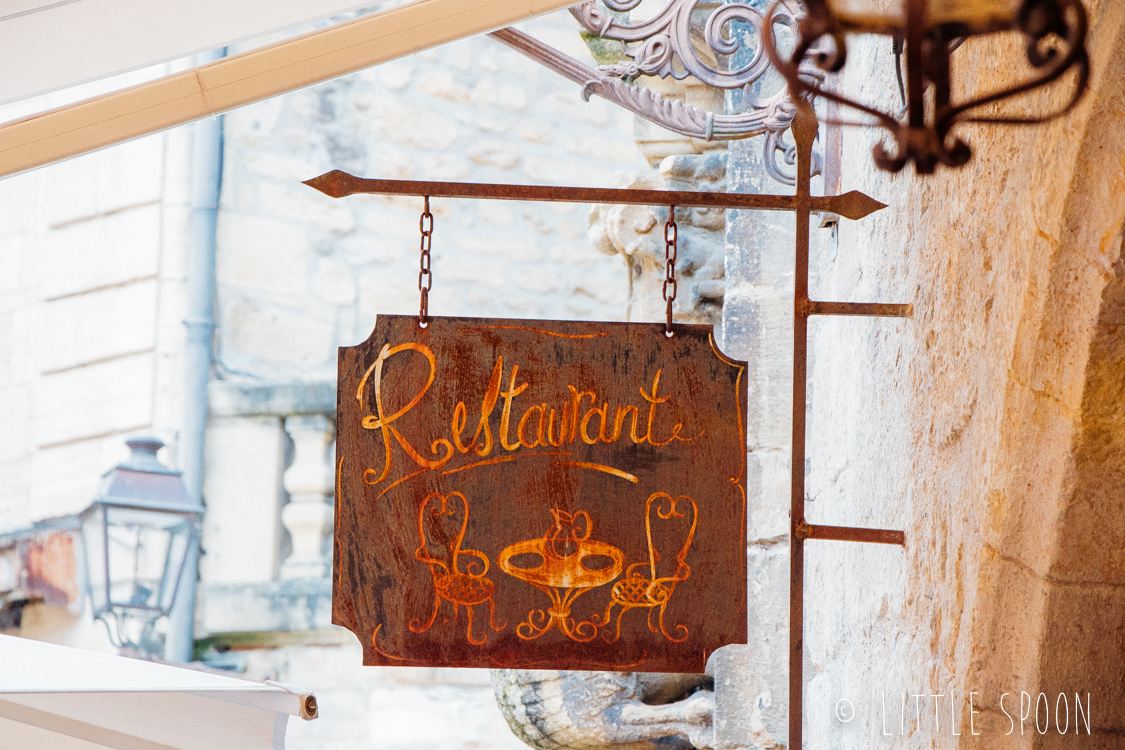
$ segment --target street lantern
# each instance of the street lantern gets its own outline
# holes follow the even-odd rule
[[[873,117],[873,124],[887,129],[895,140],[893,151],[877,145],[874,155],[878,167],[895,173],[912,160],[919,174],[933,173],[937,165],[961,166],[972,156],[968,145],[949,133],[956,123],[1027,124],[1043,122],[1068,111],[1085,91],[1090,70],[1086,48],[1087,16],[1081,0],[835,0],[805,0],[806,14],[799,22],[799,40],[790,56],[782,57],[774,41],[773,23],[790,24],[794,14],[787,9],[787,0],[779,0],[763,30],[764,45],[772,61],[786,79],[793,97],[819,96]],[[890,35],[896,51],[905,51],[905,82],[900,68],[898,72],[903,112],[885,112],[827,89],[799,65],[808,58],[828,72],[842,71],[846,60],[846,33]],[[1027,60],[1034,72],[1028,80],[960,102],[951,101],[950,53],[968,37],[1016,30],[1024,35]],[[1026,115],[998,112],[990,105],[1049,84],[1073,68],[1077,72],[1067,104],[1052,111]]]
[[[127,440],[132,453],[127,460],[106,473],[95,500],[80,515],[90,598],[94,617],[104,622],[115,645],[151,651],[159,647],[153,640],[154,626],[160,617],[168,615],[172,608],[185,559],[193,545],[198,544],[199,524],[204,508],[190,497],[178,472],[162,464],[155,454],[165,444],[157,438],[145,436]]]

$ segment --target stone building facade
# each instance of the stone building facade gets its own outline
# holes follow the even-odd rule
[[[976,152],[968,166],[925,179],[874,172],[865,166],[875,137],[859,133],[844,151],[842,189],[861,188],[891,206],[854,226],[841,222],[838,247],[816,259],[819,293],[827,297],[914,303],[911,321],[826,324],[815,338],[809,492],[812,520],[906,529],[906,550],[822,547],[808,565],[818,595],[810,598],[807,698],[823,718],[809,718],[809,740],[854,748],[874,741],[897,747],[1121,747],[1125,708],[1120,677],[1125,663],[1125,608],[1120,583],[1125,504],[1118,418],[1122,411],[1121,235],[1125,206],[1120,155],[1125,138],[1122,38],[1125,9],[1118,2],[1088,2],[1092,86],[1073,113],[1034,128],[966,126],[962,134]],[[956,60],[955,71],[965,90],[984,92],[1028,73],[1017,37],[973,41]],[[1051,722],[1044,733],[1016,717],[1013,729],[1004,714],[1018,713],[1021,693],[1050,702]],[[894,97],[893,66],[882,66],[883,80],[858,71],[845,83],[868,97]],[[1015,100],[1014,112],[1043,112],[1063,102],[1062,90]],[[914,719],[913,697],[902,722],[898,705],[904,692],[925,695],[926,720]],[[851,724],[828,719],[837,700],[852,699],[859,715]],[[1077,737],[1076,694],[1093,713]],[[887,696],[887,738],[880,724],[881,689]],[[886,47],[869,50],[870,59],[888,59]]]
[[[926,177],[876,171],[869,155],[881,138],[875,130],[843,129],[836,192],[859,189],[890,206],[861,221],[813,229],[810,293],[812,299],[913,304],[911,319],[823,319],[810,325],[806,500],[809,523],[904,529],[906,547],[809,541],[805,546],[805,742],[808,747],[1120,748],[1125,706],[1120,677],[1125,666],[1125,611],[1120,592],[1121,528],[1125,528],[1119,418],[1122,411],[1121,246],[1125,204],[1120,157],[1125,131],[1121,44],[1125,14],[1119,3],[1089,2],[1091,87],[1076,110],[1034,128],[965,126],[958,132],[975,150],[970,164]],[[751,643],[734,664],[734,703],[744,724],[734,745],[785,743],[787,566],[788,424],[792,267],[783,236],[793,223],[736,215],[729,223],[723,348],[758,364],[750,383],[749,466],[761,489],[750,532]],[[994,90],[1029,75],[1020,39],[1014,35],[969,41],[953,57],[957,97]],[[873,38],[854,44],[839,89],[891,111],[899,105],[890,40]],[[758,189],[747,144],[731,146],[728,189]],[[1006,111],[1029,115],[1060,106],[1066,93],[1057,89],[1014,100]],[[725,683],[716,682],[719,722]]]
[[[911,320],[828,320],[810,328],[807,490],[810,522],[904,529],[905,548],[810,542],[806,552],[805,738],[808,747],[1117,748],[1125,731],[1125,603],[1123,591],[1122,278],[1125,5],[1090,0],[1092,89],[1070,115],[1033,129],[963,128],[976,153],[969,165],[925,178],[876,172],[869,155],[878,134],[844,129],[824,191],[862,190],[890,207],[860,222],[820,222],[813,228],[813,298],[912,303]],[[334,347],[363,338],[377,312],[414,312],[417,202],[366,197],[334,202],[301,189],[298,182],[333,167],[385,177],[606,184],[619,167],[631,182],[776,192],[782,187],[763,178],[757,142],[646,164],[633,144],[631,118],[597,100],[584,104],[570,85],[480,38],[239,111],[227,117],[217,299],[219,325],[208,437],[207,522],[197,629],[206,662],[310,686],[322,697],[323,721],[291,728],[291,747],[520,747],[494,710],[487,675],[471,671],[362,669],[353,637],[327,627],[327,581],[309,573],[325,563]],[[131,429],[152,429],[169,441],[167,461],[176,462],[188,138],[175,131],[1,182],[0,264],[19,271],[0,276],[1,411],[12,426],[0,435],[0,528],[80,510]],[[786,747],[789,449],[793,221],[783,214],[732,212],[725,217],[692,216],[705,257],[692,312],[721,323],[724,352],[750,361],[748,437],[749,644],[715,654],[713,732],[692,734],[698,748]],[[652,317],[652,238],[662,216],[598,207],[589,240],[582,212],[541,206],[436,202],[434,314],[616,319],[628,302],[635,320]],[[986,90],[1026,73],[1015,39],[965,43],[954,59],[961,93]],[[889,41],[869,39],[853,48],[840,88],[892,107],[897,94]],[[72,607],[25,607],[24,633],[95,646],[101,634]],[[1024,693],[1052,701],[1049,732],[1009,727],[1005,715]],[[574,55],[581,53],[572,22],[564,16],[537,24],[534,33]],[[1028,113],[1059,103],[1047,91],[1013,103]],[[1079,720],[1073,695],[1091,707],[1090,733],[1073,736]],[[1067,696],[1068,735],[1055,723],[1057,695]]]
[[[521,748],[496,709],[487,672],[476,670],[400,670],[362,667],[356,637],[330,624],[329,550],[336,348],[366,339],[377,313],[416,314],[420,199],[329,198],[300,183],[334,168],[384,178],[611,186],[616,171],[648,168],[633,139],[633,117],[599,101],[585,103],[575,86],[487,38],[471,39],[224,115],[223,177],[217,236],[216,329],[204,482],[205,518],[196,625],[197,655],[208,666],[309,687],[320,697],[321,720],[290,725],[290,748]],[[128,434],[151,431],[167,443],[160,458],[177,467],[183,411],[183,356],[192,133],[189,125],[0,182],[0,395],[5,427],[0,438],[0,533],[82,510],[94,496],[100,476],[125,457]],[[629,282],[620,261],[590,249],[583,206],[434,200],[432,315],[621,320]],[[32,602],[4,621],[6,631],[100,650],[113,648],[76,593],[70,601]],[[532,21],[530,31],[579,57],[586,52],[567,15]],[[8,604],[19,592],[14,580],[1,595]]]

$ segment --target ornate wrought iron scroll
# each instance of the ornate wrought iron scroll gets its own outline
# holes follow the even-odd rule
[[[871,124],[884,128],[893,137],[893,150],[879,143],[874,150],[874,160],[881,169],[896,173],[911,161],[919,174],[931,174],[939,164],[953,168],[967,163],[971,156],[970,146],[950,132],[959,121],[987,124],[1038,124],[1065,114],[1077,103],[1087,88],[1091,66],[1085,44],[1088,27],[1087,15],[1081,0],[1024,0],[1012,23],[976,29],[953,23],[928,26],[926,2],[906,2],[905,27],[897,30],[905,39],[906,79],[902,93],[905,104],[904,111],[896,115],[828,90],[807,74],[807,64],[813,60],[823,72],[834,73],[842,70],[847,58],[846,32],[858,30],[845,28],[834,16],[827,0],[807,0],[808,13],[799,22],[800,35],[792,55],[782,55],[773,43],[773,23],[763,25],[765,50],[795,96],[823,98],[874,118]],[[959,102],[953,101],[950,54],[971,33],[991,33],[1008,30],[1018,31],[1024,37],[1027,61],[1033,73],[1027,80]],[[1025,115],[1019,112],[996,112],[992,105],[1051,84],[1073,70],[1072,87],[1066,104],[1041,114]],[[791,17],[782,0],[776,6],[779,18],[788,24]],[[933,98],[928,102],[924,92],[932,86]]]
[[[595,0],[587,0],[569,10],[587,31],[603,38],[623,42],[631,62],[599,67],[605,74],[619,78],[649,75],[682,79],[690,75],[711,86],[726,89],[742,88],[759,80],[770,67],[770,59],[760,44],[747,63],[733,70],[722,70],[707,63],[700,55],[692,39],[691,27],[692,15],[699,8],[700,0],[670,0],[656,16],[633,26],[600,8]],[[722,33],[734,22],[743,22],[753,26],[760,40],[766,15],[748,3],[736,2],[719,5],[706,20],[703,31],[703,42],[715,57],[732,55],[739,50],[740,44]],[[637,8],[643,0],[603,0],[606,8],[616,13],[626,13]],[[774,22],[788,25],[794,33],[802,14],[781,9]]]
[[[796,113],[796,105],[785,87],[762,97],[752,89],[771,67],[771,61],[761,44],[766,15],[749,3],[738,2],[719,5],[704,22],[702,34],[703,54],[693,39],[692,16],[699,10],[700,0],[670,0],[655,17],[632,26],[615,15],[635,9],[642,0],[605,0],[606,11],[594,0],[590,0],[569,9],[585,30],[607,40],[622,42],[629,60],[592,68],[515,29],[505,27],[490,36],[582,86],[584,100],[595,94],[677,134],[704,140],[739,140],[765,134],[764,163],[770,176],[783,184],[794,185],[795,147],[783,138]],[[638,76],[685,78],[690,75],[708,85],[724,89],[741,89],[748,111],[734,115],[719,114],[664,97],[654,91],[630,82]],[[772,16],[772,24],[786,26],[795,36],[803,16],[799,8],[780,7]],[[719,68],[703,58],[728,59],[741,50],[747,52],[750,60],[732,69]],[[742,49],[747,34],[736,35],[731,31],[737,23],[751,26],[759,43],[752,51]],[[801,72],[818,81],[824,76],[811,62]],[[820,159],[814,156],[813,175],[820,173]]]

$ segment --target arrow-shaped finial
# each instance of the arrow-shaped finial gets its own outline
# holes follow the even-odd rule
[[[878,210],[885,209],[886,205],[859,191],[853,191],[826,199],[829,210],[845,218],[852,220],[859,220]]]
[[[333,198],[340,198],[352,194],[355,177],[347,173],[339,170],[334,170],[303,182],[303,183]]]

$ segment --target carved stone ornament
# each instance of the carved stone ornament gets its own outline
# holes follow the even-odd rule
[[[711,750],[717,747],[713,722],[715,696],[711,678],[702,675],[531,670],[492,670],[492,682],[498,705],[513,732],[525,743],[536,750],[590,750],[607,747],[623,747],[632,750]]]
[[[415,316],[380,316],[366,343],[340,349],[333,621],[356,633],[364,647],[364,664],[703,672],[708,655],[723,645],[746,642],[744,365],[717,351],[710,326],[676,325],[670,337],[661,324],[431,318],[423,329]]]
[[[664,231],[669,209],[665,207],[615,204],[595,204],[589,211],[588,237],[595,249],[607,255],[621,255],[629,280],[626,308],[627,321],[659,321],[665,313],[661,292],[664,275]],[[676,269],[680,290],[676,301],[675,320],[682,323],[720,325],[725,291],[725,212],[722,208],[677,208],[679,254]],[[649,189],[725,191],[727,152],[723,150],[700,155],[680,154],[665,158],[659,169],[648,173],[620,173],[617,178],[619,187]]]

